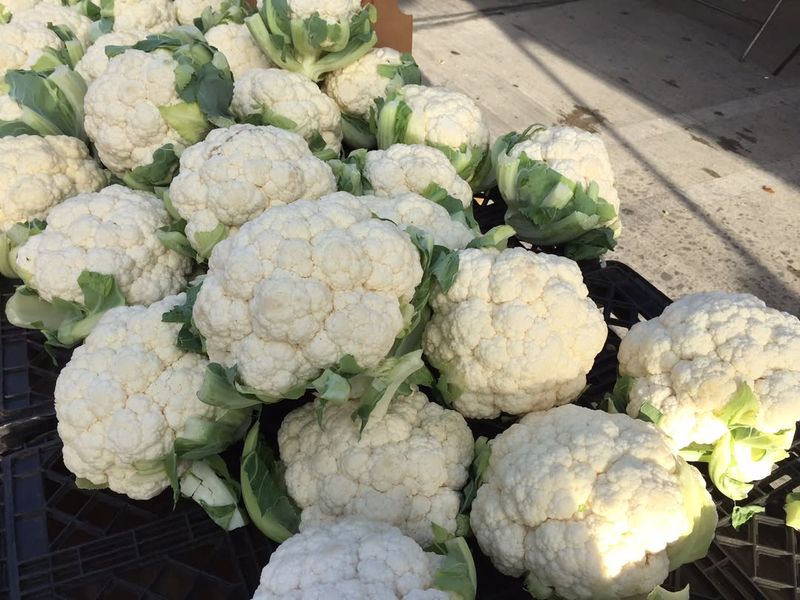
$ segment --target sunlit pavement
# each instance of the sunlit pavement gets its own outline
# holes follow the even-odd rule
[[[747,43],[710,19],[700,19],[653,0],[502,1],[419,0],[399,2],[403,9],[415,15],[414,54],[431,83],[450,86],[474,97],[484,109],[494,135],[535,122],[567,123],[601,133],[609,147],[623,204],[624,231],[614,258],[627,262],[671,296],[712,288],[752,292],[778,308],[800,314],[800,57],[778,77],[770,76],[769,53],[762,52],[743,64],[737,60]]]

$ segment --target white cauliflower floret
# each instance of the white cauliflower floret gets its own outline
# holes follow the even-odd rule
[[[4,10],[13,15],[16,13],[33,7],[40,3],[41,0],[2,0],[0,4]]]
[[[320,91],[315,83],[303,75],[278,69],[252,69],[247,71],[235,82],[231,110],[241,120],[253,115],[260,115],[266,110],[283,119],[289,119],[295,124],[294,131],[309,141],[316,133],[320,134],[327,147],[338,153],[341,148],[342,133],[340,112],[335,102]]]
[[[25,281],[48,303],[55,298],[84,304],[84,296],[76,280],[83,270],[113,275],[128,304],[151,304],[186,287],[186,275],[191,265],[190,260],[165,247],[156,236],[157,229],[170,223],[162,202],[154,195],[114,185],[95,193],[77,195],[52,208],[49,212],[45,231],[29,239],[17,252],[17,265],[31,277]]]
[[[147,37],[148,33],[142,29],[137,31],[117,31],[102,35],[87,49],[84,55],[76,65],[75,70],[83,77],[87,84],[90,84],[104,72],[108,64],[109,60],[105,51],[107,46],[130,46]]]
[[[353,63],[342,69],[331,73],[326,77],[324,89],[325,93],[335,100],[342,112],[359,117],[366,120],[374,104],[374,99],[385,97],[391,79],[383,76],[378,71],[378,67],[382,65],[402,65],[401,53],[391,48],[375,48]]]
[[[210,28],[205,36],[208,43],[219,50],[226,58],[234,79],[239,79],[247,71],[251,69],[267,69],[273,65],[260,49],[253,39],[246,25],[234,23],[224,23]]]
[[[137,167],[151,164],[155,150],[166,144],[175,144],[181,148],[188,143],[164,120],[159,111],[159,106],[171,106],[182,102],[175,88],[175,70],[177,63],[168,52],[158,51],[151,53],[130,49],[110,60],[106,69],[89,87],[85,97],[85,126],[87,134],[96,147],[102,162],[114,173],[120,175]]]
[[[15,69],[29,69],[41,58],[43,49],[50,47],[57,50],[63,48],[64,44],[57,34],[39,23],[24,22],[20,23],[14,22],[0,26],[0,77],[4,77],[6,72]],[[0,115],[3,120],[11,120],[4,116]]]
[[[535,598],[612,599],[644,598],[679,565],[704,556],[713,537],[717,520],[715,507],[699,472],[673,453],[659,432],[647,424],[630,418],[568,405],[529,415],[490,442],[491,458],[471,510],[471,525],[480,546],[500,571],[513,577],[529,573],[528,586]]]
[[[363,432],[351,416],[358,406],[357,401],[326,407],[321,424],[317,420],[314,404],[308,404],[289,414],[283,421],[278,436],[281,459],[286,465],[285,477],[289,493],[302,509],[301,530],[313,524],[351,517],[385,522],[396,526],[424,547],[432,542],[432,522],[454,533],[461,499],[459,491],[467,481],[467,470],[472,460],[474,439],[462,415],[430,402],[420,391],[407,396],[394,399],[384,417],[370,419]]]
[[[600,136],[576,128],[564,126],[539,129],[530,138],[515,145],[508,154],[515,159],[524,153],[531,159],[545,162],[549,167],[586,188],[593,181],[599,185],[599,196],[619,210],[620,200],[614,184],[614,174],[607,150]],[[618,220],[610,227],[618,228]]]
[[[713,292],[688,295],[669,306],[660,317],[635,325],[623,339],[619,352],[620,374],[635,377],[627,412],[636,417],[643,404],[648,403],[662,413],[657,425],[672,439],[673,447],[680,450],[691,443],[711,444],[727,433],[728,429],[720,414],[742,383],[748,384],[758,397],[761,405],[754,425],[760,432],[773,433],[794,427],[800,416],[800,321],[793,316],[768,307],[756,297],[746,294]]]
[[[589,298],[579,269],[574,262],[564,258],[517,249],[502,251],[469,249],[461,251],[458,275],[447,294],[435,289],[431,297],[432,317],[424,332],[423,347],[430,362],[446,376],[449,383],[462,391],[453,404],[465,416],[473,418],[495,418],[502,412],[517,415],[547,409],[574,400],[586,386],[586,377],[608,334],[603,315]]]
[[[104,186],[106,181],[103,171],[91,157],[85,144],[76,138],[65,136],[45,136],[21,135],[23,136],[0,138],[0,231],[6,231],[15,224],[35,219],[45,219],[50,209],[63,200],[78,194],[93,192]]]
[[[219,10],[225,0],[174,0],[174,4],[178,23],[182,25],[192,25],[194,20],[200,17],[206,8],[210,8],[214,11]]]
[[[15,13],[11,23],[19,25],[37,25],[45,29],[50,24],[68,27],[85,49],[90,44],[89,36],[92,20],[65,6],[61,6],[55,3],[43,2],[34,7]]]
[[[19,104],[7,95],[3,94],[0,97],[0,121],[13,121],[21,119],[23,116],[23,112]]]
[[[312,599],[363,600],[447,600],[451,597],[445,592],[434,588],[434,578],[442,559],[433,553],[427,553],[412,539],[403,535],[397,528],[385,524],[365,521],[344,520],[334,524],[311,528],[290,538],[278,547],[261,573],[261,580],[252,600],[308,600]]]
[[[114,0],[114,31],[123,32],[146,30],[149,34],[162,33],[178,25],[175,15],[175,4],[170,0]]]
[[[209,270],[194,307],[193,321],[205,339],[210,359],[227,367],[236,365],[244,383],[276,398],[317,376],[350,354],[362,368],[373,368],[387,355],[405,324],[403,314],[423,276],[418,252],[405,233],[392,223],[374,218],[363,204],[334,199],[311,201],[301,200],[288,205],[271,208],[215,247],[209,261]]]
[[[417,85],[407,85],[400,89],[401,96],[412,111],[408,127],[407,139],[412,138],[418,143],[426,143],[430,145],[439,145],[456,149],[462,146],[486,148],[489,143],[489,132],[480,110],[473,100],[464,94],[442,87],[432,87]]]
[[[407,191],[421,194],[432,184],[436,184],[444,189],[451,196],[461,201],[465,209],[471,205],[473,198],[473,193],[468,183],[461,178],[445,155],[437,149],[423,145],[394,144],[385,150],[373,150],[366,154],[363,176],[370,182],[374,194],[378,196],[390,196]]]
[[[387,219],[404,228],[411,226],[419,228],[432,236],[436,244],[452,249],[458,249],[465,248],[476,236],[463,224],[453,220],[443,207],[415,193],[401,193],[389,198],[370,196],[353,196],[346,192],[339,192],[326,197],[343,202],[354,202],[362,204],[381,219]]]
[[[181,155],[179,176],[175,177],[170,187],[170,198],[175,209],[188,223],[189,240],[194,242],[194,233],[212,231],[221,223],[233,231],[271,207],[290,203],[300,199],[316,199],[336,190],[335,178],[329,166],[312,155],[302,137],[282,129],[242,124],[227,128],[213,130],[204,141],[187,148]]]
[[[329,23],[334,23],[338,22],[347,23],[361,10],[361,0],[327,0],[323,3],[318,0],[286,0],[291,16],[298,19],[306,19],[316,14]]]
[[[55,387],[55,407],[58,420],[58,432],[64,444],[63,454],[66,467],[77,476],[140,500],[152,498],[171,485],[165,470],[140,471],[135,465],[159,460],[170,452],[175,438],[183,436],[188,421],[193,418],[214,418],[220,410],[197,399],[208,361],[200,355],[179,350],[174,342],[181,325],[161,322],[163,313],[185,301],[184,294],[167,298],[148,307],[120,307],[112,309],[103,316],[60,374]]]

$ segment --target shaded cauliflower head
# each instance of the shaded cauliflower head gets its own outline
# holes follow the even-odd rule
[[[38,26],[46,29],[49,24],[68,27],[84,48],[90,46],[90,29],[93,23],[89,18],[68,7],[52,2],[42,2],[31,8],[16,12],[11,23],[26,26]]]
[[[149,34],[162,33],[178,25],[175,15],[175,4],[170,0],[114,0],[114,31],[131,31],[146,30]]]
[[[148,33],[142,29],[137,31],[116,31],[102,35],[87,49],[84,55],[77,64],[75,69],[84,79],[88,85],[103,74],[109,62],[106,52],[106,46],[130,46],[147,37]]]
[[[294,125],[285,127],[294,131],[310,142],[315,134],[319,134],[327,147],[338,153],[341,148],[342,132],[341,115],[335,101],[322,93],[316,84],[302,74],[276,69],[252,69],[245,72],[239,79],[235,80],[231,110],[236,117],[242,120],[254,115],[262,115],[266,111],[282,119],[291,121]]]
[[[187,237],[196,247],[195,234],[212,231],[221,224],[235,231],[246,222],[252,220],[270,207],[288,204],[302,198],[312,200],[336,190],[336,182],[330,167],[312,154],[303,138],[296,134],[278,128],[242,124],[211,131],[204,141],[187,148],[180,157],[180,172],[170,185],[170,199],[175,209],[187,222]]]
[[[324,89],[326,94],[335,100],[341,111],[367,120],[374,105],[374,99],[384,97],[392,80],[378,73],[378,68],[383,65],[399,65],[403,63],[401,53],[391,48],[373,48],[371,51],[353,63],[342,69],[329,74],[326,79]]]
[[[580,129],[565,126],[539,129],[530,138],[515,145],[509,153],[510,157],[515,158],[524,153],[531,159],[545,162],[549,167],[586,188],[593,181],[598,184],[600,196],[619,210],[620,200],[614,183],[615,179],[608,152],[600,136]]]
[[[29,69],[42,57],[42,51],[46,48],[60,49],[64,47],[64,43],[55,32],[38,23],[24,22],[20,23],[13,21],[12,23],[0,25],[0,77],[5,77],[6,72],[15,69]],[[0,120],[14,120],[6,117],[0,114]],[[6,98],[12,102],[7,96],[3,94],[2,98]]]
[[[175,11],[178,23],[182,25],[192,25],[195,19],[200,17],[206,8],[211,8],[212,11],[218,11],[226,0],[174,0]]]
[[[213,27],[205,34],[208,44],[218,49],[226,58],[232,74],[235,80],[240,78],[247,71],[251,69],[267,69],[273,65],[260,49],[253,39],[246,25],[234,23],[224,23]]]
[[[394,144],[385,150],[373,150],[366,154],[363,176],[370,182],[374,194],[378,196],[390,196],[406,191],[422,194],[432,184],[438,185],[453,197],[461,201],[465,209],[472,204],[473,194],[469,184],[460,177],[446,156],[435,148],[423,145]]]
[[[282,423],[278,437],[281,458],[287,467],[285,477],[289,493],[302,509],[301,529],[314,524],[350,517],[386,522],[396,526],[424,547],[433,541],[431,524],[435,523],[454,533],[461,499],[460,490],[467,481],[467,470],[473,457],[473,440],[471,432],[461,414],[430,402],[420,391],[393,400],[385,417],[371,419],[361,435],[359,424],[350,417],[358,406],[357,400],[327,407],[319,424],[313,404],[305,405],[288,415]]]
[[[454,401],[455,408],[469,418],[495,418],[502,412],[518,415],[550,408],[574,400],[586,386],[586,377],[608,334],[602,314],[590,298],[576,263],[564,258],[517,249],[502,251],[468,249],[461,251],[458,275],[447,294],[435,289],[431,297],[432,317],[424,332],[423,347],[428,360],[462,393]]]
[[[89,87],[85,97],[85,126],[87,134],[96,147],[101,161],[114,173],[120,175],[137,167],[151,164],[155,150],[166,144],[187,145],[187,141],[164,120],[159,111],[159,106],[171,106],[182,102],[175,88],[175,70],[177,63],[168,52],[160,51],[149,53],[138,50],[130,49],[108,61],[108,67]]]
[[[375,219],[365,205],[334,199],[313,201],[301,200],[288,205],[271,208],[215,247],[209,260],[209,269],[193,310],[193,322],[205,339],[210,359],[227,367],[236,365],[244,383],[276,398],[318,376],[324,369],[337,364],[345,355],[351,355],[362,368],[373,368],[387,355],[405,324],[404,313],[423,275],[417,250],[406,234],[390,222]]]
[[[492,456],[472,507],[471,524],[479,545],[501,572],[515,577],[529,573],[528,587],[536,598],[560,597],[578,599],[613,599],[644,598],[677,566],[705,555],[712,539],[717,520],[714,505],[700,473],[673,454],[660,433],[645,422],[569,405],[538,413],[531,413],[490,442]]]
[[[278,547],[261,573],[261,580],[252,600],[304,600],[313,598],[347,600],[381,599],[392,600],[448,600],[450,595],[434,588],[434,578],[442,557],[424,551],[414,540],[403,535],[397,528],[381,523],[351,520],[344,520],[334,524],[310,528],[290,538]]]
[[[635,325],[622,340],[619,352],[620,374],[635,377],[627,410],[632,415],[637,415],[643,404],[648,403],[662,413],[657,425],[673,440],[675,449],[683,448],[691,443],[711,444],[727,433],[729,429],[720,414],[742,383],[747,383],[759,399],[761,406],[754,426],[761,432],[772,433],[793,427],[800,417],[800,320],[789,314],[767,307],[763,301],[749,294],[711,292],[688,295],[669,306],[660,317]]]
[[[84,271],[113,275],[128,304],[149,305],[186,287],[186,275],[191,265],[190,260],[162,245],[156,234],[157,229],[168,224],[169,219],[161,201],[153,195],[114,185],[95,193],[77,195],[52,208],[48,214],[47,227],[41,234],[31,237],[17,252],[17,265],[26,275],[26,283],[48,302],[55,298],[84,304],[83,293],[77,283],[78,276]]]
[[[82,141],[68,136],[45,136],[23,135],[21,136],[0,138],[0,230],[6,231],[15,224],[35,219],[45,219],[50,209],[63,200],[78,194],[93,192],[105,185],[106,179],[99,165],[90,157],[88,149]]]
[[[445,208],[415,193],[401,193],[388,198],[373,196],[354,196],[346,192],[338,192],[326,197],[341,202],[363,205],[379,218],[389,220],[404,229],[409,226],[418,228],[432,236],[436,244],[452,249],[465,248],[476,236],[463,224],[452,219]]]
[[[203,403],[197,397],[208,361],[199,355],[180,351],[174,342],[181,325],[162,323],[162,313],[184,302],[184,294],[167,298],[148,307],[139,306],[114,308],[105,314],[59,375],[55,390],[55,407],[58,420],[58,432],[64,444],[64,463],[72,473],[97,485],[107,485],[114,491],[141,500],[152,498],[171,485],[164,469],[138,470],[137,465],[159,460],[170,452],[175,438],[183,435],[190,418],[213,418],[219,409]]]

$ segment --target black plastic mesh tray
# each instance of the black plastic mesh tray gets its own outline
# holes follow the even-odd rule
[[[229,534],[220,531],[195,505],[182,501],[173,514],[168,493],[148,502],[136,502],[106,491],[77,490],[61,459],[61,444],[53,432],[33,441],[29,446],[2,459],[2,497],[5,517],[0,523],[0,599],[77,598],[199,598],[250,599],[261,569],[274,546],[250,526]],[[753,493],[752,499],[767,505],[767,514],[760,515],[737,532],[729,526],[730,502],[718,501],[721,519],[717,538],[706,558],[678,570],[667,583],[673,589],[690,583],[693,597],[701,600],[724,599],[798,599],[798,535],[783,524],[782,502],[786,492],[800,483],[797,447],[792,457]],[[607,343],[588,378],[591,386],[579,403],[594,407],[615,382],[620,329],[660,314],[670,300],[626,265],[612,261],[581,264],[590,294],[602,309],[610,328]],[[476,550],[480,600],[508,600],[529,598],[518,581],[499,575]],[[282,403],[269,408],[276,424],[291,403]],[[43,364],[45,381],[54,382],[56,368],[49,361]],[[44,394],[40,405],[53,401]]]

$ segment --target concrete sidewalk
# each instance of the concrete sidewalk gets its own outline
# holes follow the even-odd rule
[[[400,8],[415,15],[415,56],[431,83],[459,89],[476,99],[485,111],[494,136],[538,122],[566,123],[600,133],[609,147],[623,204],[623,231],[618,250],[608,256],[625,261],[673,297],[694,291],[717,289],[753,292],[775,307],[799,314],[800,298],[800,67],[791,64],[778,79],[769,75],[770,69],[755,61],[737,62],[743,46],[741,39],[654,0],[552,0],[526,1],[406,0]]]

